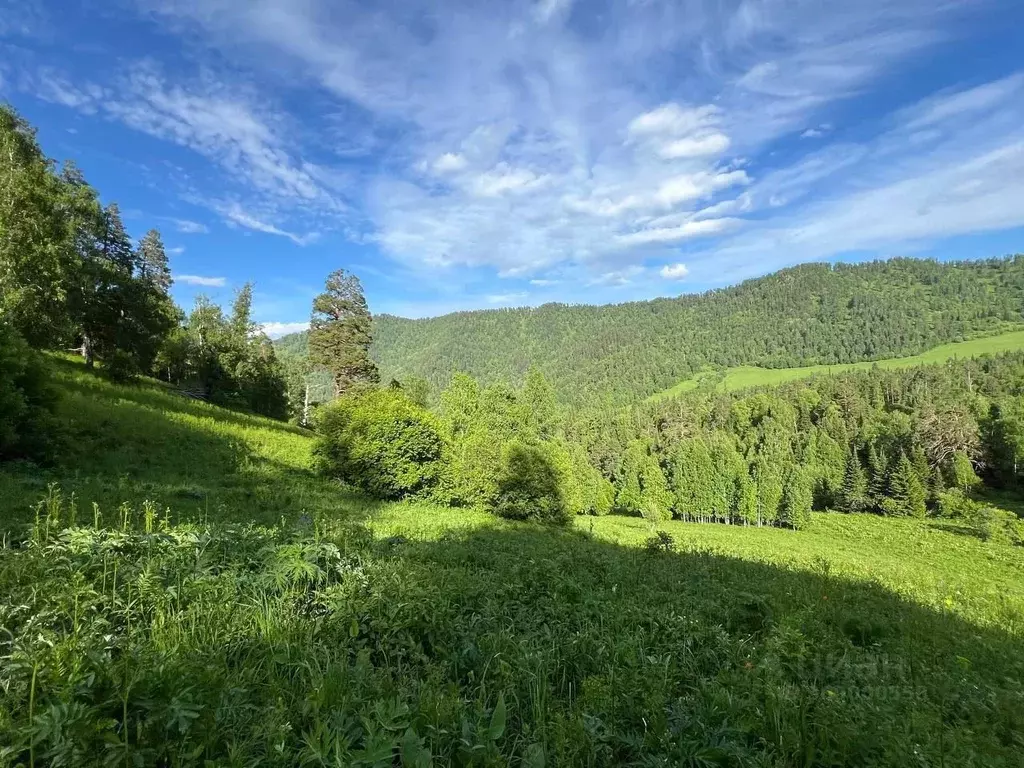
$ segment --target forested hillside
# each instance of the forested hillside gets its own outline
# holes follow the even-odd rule
[[[917,354],[933,346],[1005,329],[1024,320],[1024,256],[953,263],[906,259],[855,265],[807,264],[705,294],[605,306],[547,305],[537,308],[467,312],[414,321],[381,314],[375,321],[373,353],[384,379],[424,376],[435,393],[447,384],[453,371],[466,371],[485,382],[521,380],[531,363],[539,367],[555,388],[561,402],[577,405],[609,400],[619,403],[634,401],[663,390],[705,368],[750,365],[772,368],[855,362]],[[277,341],[283,357],[303,354],[304,333]]]

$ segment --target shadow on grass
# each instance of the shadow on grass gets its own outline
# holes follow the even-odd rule
[[[1024,743],[1024,644],[1019,636],[979,627],[906,601],[877,586],[731,558],[710,552],[652,553],[524,524],[486,527],[432,541],[378,540],[350,525],[330,539],[222,528],[211,530],[199,558],[186,537],[179,555],[164,538],[118,549],[123,596],[111,596],[104,557],[33,559],[32,550],[4,553],[16,601],[45,604],[62,667],[45,664],[33,690],[39,713],[72,712],[76,728],[42,730],[36,755],[78,752],[69,764],[92,765],[130,751],[140,765],[745,766],[1017,766]],[[102,590],[106,596],[85,614],[99,642],[123,649],[113,665],[100,653],[79,659],[93,632],[68,619],[75,603],[65,593],[71,583]],[[0,736],[25,733],[30,670],[12,667],[8,718],[0,720]],[[131,719],[131,742],[122,747],[117,738],[125,711]],[[177,590],[170,600],[152,581],[156,574]],[[69,684],[74,669],[89,685]],[[17,756],[29,751],[19,735]]]
[[[950,614],[940,614],[870,584],[766,565],[710,553],[652,553],[598,541],[581,533],[503,526],[447,536],[437,542],[380,543],[380,554],[393,559],[401,587],[391,594],[383,587],[378,610],[359,618],[360,626],[374,627],[385,615],[407,630],[399,641],[382,631],[369,631],[365,639],[381,665],[414,653],[442,663],[464,696],[505,693],[521,744],[531,739],[543,742],[552,765],[1018,765],[1024,742],[1024,642],[1021,637],[973,625]],[[1024,616],[997,618],[1020,629]]]

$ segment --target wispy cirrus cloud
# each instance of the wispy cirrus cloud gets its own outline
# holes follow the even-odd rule
[[[600,12],[586,0],[440,5],[422,0],[372,7],[354,0],[240,3],[229,0],[136,0],[146,17],[158,20],[162,35],[201,42],[203,52],[184,75],[157,57],[92,85],[60,74],[35,89],[43,99],[102,116],[194,153],[215,169],[186,193],[237,231],[257,232],[313,248],[336,232],[411,290],[483,280],[463,289],[465,301],[481,307],[539,288],[584,300],[659,292],[672,277],[662,272],[684,264],[691,284],[762,272],[802,259],[828,258],[851,248],[888,249],[903,243],[1024,225],[1010,201],[1020,197],[1015,149],[1023,137],[1021,75],[1002,71],[959,84],[943,69],[929,94],[918,81],[872,95],[907,63],[920,64],[967,33],[962,20],[1009,6],[1002,0],[916,0],[826,4],[811,0],[689,0],[602,5]],[[458,306],[456,294],[430,307]]]
[[[261,101],[257,95],[229,87],[207,75],[186,83],[168,81],[157,65],[143,61],[105,87],[90,81],[76,84],[53,68],[43,68],[23,82],[23,88],[33,91],[37,97],[88,114],[98,113],[138,131],[194,151],[221,167],[239,194],[247,198],[250,205],[273,211],[278,218],[290,218],[297,210],[307,222],[311,213],[334,220],[346,207],[336,193],[330,171],[302,159],[296,147],[286,142],[281,127],[289,119]],[[213,208],[230,225],[288,238],[300,246],[316,239],[317,233],[297,234],[243,210],[239,204],[219,202],[207,195],[185,194],[190,199]],[[166,217],[182,233],[208,233],[208,226],[189,220]]]
[[[185,234],[205,234],[209,232],[209,228],[204,224],[190,220],[185,219],[167,218],[165,220],[171,223],[175,228],[177,232]]]

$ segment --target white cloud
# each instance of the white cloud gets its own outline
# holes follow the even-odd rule
[[[654,201],[665,208],[671,208],[679,203],[692,201],[710,196],[716,192],[732,186],[745,184],[749,182],[747,174],[741,170],[736,170],[722,173],[701,172],[677,176],[662,182],[654,196]]]
[[[466,168],[467,164],[466,158],[457,153],[448,152],[440,156],[433,162],[432,167],[434,172],[442,174],[461,171]]]
[[[243,209],[239,203],[214,204],[215,209],[224,217],[229,226],[238,226],[258,232],[284,237],[301,246],[309,245],[319,239],[320,235],[316,232],[312,232],[301,235],[282,229],[257,217]]]
[[[574,0],[538,0],[534,7],[534,14],[537,20],[542,23],[547,23],[555,17],[564,15],[568,12]]]
[[[634,137],[650,136],[683,135],[717,127],[721,119],[721,110],[714,105],[705,105],[697,107],[684,107],[674,103],[666,103],[633,119],[628,125],[628,133]]]
[[[212,277],[193,275],[177,275],[173,278],[176,282],[188,285],[207,287],[215,287],[220,288],[226,286],[228,280],[224,277]]]
[[[560,284],[563,281],[555,279],[531,279],[529,284],[539,287],[548,287]]]
[[[495,197],[507,192],[515,193],[528,190],[544,183],[545,179],[528,169],[511,167],[506,163],[500,163],[492,169],[475,177],[471,183],[473,191],[480,196],[489,197]]]
[[[261,329],[266,335],[272,339],[276,339],[289,334],[305,331],[309,329],[309,321],[303,322],[268,322],[260,324]]]
[[[663,278],[671,280],[681,280],[689,274],[689,270],[685,264],[681,263],[674,263],[662,267],[658,272]]]
[[[185,252],[185,249],[182,245],[177,247],[166,248],[166,253],[169,255],[180,255]]]
[[[81,87],[73,84],[53,69],[43,68],[37,75],[33,85],[26,85],[34,90],[36,96],[40,99],[91,114],[97,112],[97,103],[104,99],[106,95],[103,89],[93,84],[87,84]]]
[[[809,139],[810,138],[820,138],[825,136],[833,130],[832,124],[826,123],[822,123],[820,125],[806,129],[800,135],[801,138]]]
[[[699,137],[690,137],[668,141],[658,149],[661,156],[668,159],[692,158],[721,155],[730,147],[730,139],[723,133],[712,133]]]
[[[903,122],[906,130],[917,131],[962,118],[969,118],[980,113],[987,113],[1013,99],[1020,99],[1024,94],[1024,73],[1017,73],[1005,78],[965,90],[944,92],[923,101],[904,110],[899,117]]]
[[[135,130],[187,148],[217,164],[221,169],[210,183],[231,184],[254,205],[277,209],[305,219],[326,218],[334,223],[347,207],[336,194],[335,174],[330,170],[304,160],[288,138],[290,118],[247,89],[222,83],[207,74],[190,83],[170,82],[152,62],[136,62],[126,74],[107,88],[88,82],[76,86],[55,70],[41,69],[24,85],[42,98],[87,114],[100,113]],[[181,232],[200,233],[208,231],[203,224],[181,219],[168,218]],[[289,237],[299,243],[309,236],[295,236],[285,230],[260,229]],[[202,201],[197,194],[184,195]]]
[[[636,265],[632,265],[623,269],[607,271],[588,281],[587,285],[592,286],[625,286],[630,284],[637,278],[644,274],[645,270],[642,266]]]
[[[723,118],[722,111],[716,105],[705,105],[697,107],[684,107],[676,103],[667,103],[635,117],[629,124],[627,131],[631,142],[644,144],[652,148],[657,155],[665,159],[680,159],[714,157],[722,155],[731,146],[731,140],[721,129]]]
[[[624,235],[618,238],[619,243],[624,246],[636,246],[654,243],[671,243],[695,237],[716,235],[724,232],[738,225],[740,221],[736,219],[721,218],[723,219],[708,219],[696,221],[689,221],[677,226],[646,229]]]
[[[169,221],[174,224],[175,228],[179,233],[190,234],[204,234],[209,232],[208,227],[201,223],[189,220],[181,219],[176,219],[170,218]]]

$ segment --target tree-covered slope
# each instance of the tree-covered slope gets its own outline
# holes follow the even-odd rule
[[[536,364],[553,383],[562,401],[579,404],[610,398],[613,402],[630,402],[663,390],[703,369],[747,365],[776,368],[855,362],[917,354],[936,345],[1007,329],[1024,321],[1024,256],[952,263],[907,259],[856,265],[807,264],[708,293],[606,306],[548,304],[538,308],[464,312],[415,321],[386,315],[376,317],[373,352],[384,379],[424,376],[436,390],[446,383],[453,371],[463,370],[485,381],[520,379],[530,363]],[[278,341],[281,353],[304,354],[305,338],[301,334]]]

